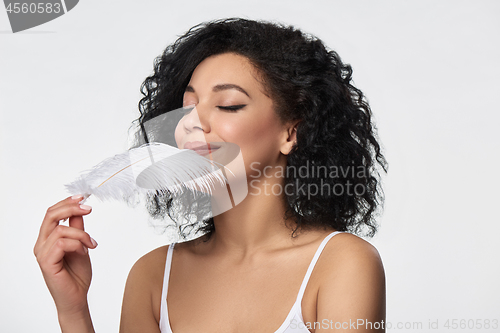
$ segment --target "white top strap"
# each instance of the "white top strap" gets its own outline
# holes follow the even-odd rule
[[[330,234],[326,237],[325,238],[319,246],[309,266],[298,293],[296,302],[300,305],[305,291],[306,287],[311,275],[317,261],[327,243],[331,238],[337,234],[341,233],[343,233],[339,231],[335,231]]]
[[[170,324],[168,316],[167,301],[168,286],[169,282],[170,272],[172,260],[173,251],[175,243],[169,245],[167,253],[165,268],[163,284],[161,300],[160,319],[159,325],[162,333],[171,332]]]

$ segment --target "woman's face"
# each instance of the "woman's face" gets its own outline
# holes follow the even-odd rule
[[[194,109],[180,120],[175,131],[175,139],[179,149],[192,149],[201,155],[209,156],[216,161],[227,163],[227,156],[233,154],[235,145],[241,150],[247,177],[267,166],[273,166],[282,165],[284,156],[281,151],[288,135],[287,127],[280,120],[274,110],[273,102],[260,81],[258,72],[246,57],[232,53],[226,53],[207,58],[197,66],[185,91],[183,104],[185,107],[195,105]]]

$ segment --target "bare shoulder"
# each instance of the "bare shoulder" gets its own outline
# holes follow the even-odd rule
[[[138,259],[131,269],[130,274],[136,276],[141,276],[153,278],[159,275],[163,276],[166,258],[167,253],[169,245],[165,245],[155,249]]]
[[[317,313],[318,319],[325,319],[343,322],[355,321],[361,319],[381,323],[385,318],[385,274],[381,258],[375,247],[361,238],[346,232],[333,237],[325,247],[318,263],[320,267],[318,274],[319,282],[319,287],[317,305]]]
[[[131,269],[126,283],[123,300],[120,327],[120,333],[139,332],[159,332],[159,322],[161,299],[162,286],[166,257],[168,245],[157,248],[138,259]]]
[[[347,273],[353,270],[361,272],[383,273],[383,267],[381,258],[376,248],[367,241],[355,235],[348,233],[341,233],[332,237],[324,249],[321,258],[322,274],[337,274]]]

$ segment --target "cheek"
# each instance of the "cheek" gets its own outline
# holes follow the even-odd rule
[[[261,165],[273,164],[279,154],[278,135],[279,131],[272,122],[249,120],[237,126],[224,126],[220,129],[221,137],[225,141],[235,143],[240,147],[245,165],[248,167],[251,163],[257,162]]]
[[[248,133],[251,133],[251,129],[244,125],[244,123],[240,121],[228,121],[220,120],[216,128],[211,129],[224,141],[234,143],[239,145],[247,140]]]
[[[223,117],[216,120],[217,127],[212,129],[225,141],[234,143],[239,145],[258,144],[263,141],[268,141],[270,137],[271,137],[277,133],[277,129],[272,119],[267,119],[264,114],[264,117],[255,116],[241,117],[232,117],[228,119]]]

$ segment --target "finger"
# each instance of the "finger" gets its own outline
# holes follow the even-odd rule
[[[49,207],[47,211],[51,210],[56,209],[65,205],[77,202],[80,204],[85,201],[85,196],[80,194],[79,195],[75,195],[62,200],[54,205],[50,207]],[[63,219],[60,221],[64,222],[68,219],[67,217]]]
[[[69,218],[69,226],[83,230],[84,230],[84,221],[82,216],[74,216]],[[82,201],[83,203],[85,201],[87,197],[84,197],[86,198],[78,203],[80,203],[80,207],[91,207],[87,205],[82,205]]]
[[[77,229],[84,230],[84,221],[82,216],[73,216],[69,218],[69,226]]]
[[[76,195],[69,197],[61,202],[63,205],[66,200],[71,200],[70,203],[77,201],[80,205],[84,204],[84,203],[88,197],[89,196],[81,195],[83,194],[80,194]],[[68,219],[68,217],[67,217],[60,221],[61,222],[66,222]]]
[[[82,230],[75,228],[62,225],[58,225],[54,230],[49,236],[45,242],[40,248],[39,252],[34,255],[39,256],[44,256],[57,241],[62,238],[78,240],[87,247],[92,249],[96,247],[97,243],[91,238],[89,234]]]
[[[89,214],[91,211],[91,207],[86,205],[79,205],[76,201],[56,208],[49,208],[42,223],[40,231],[40,236],[44,241],[48,236],[59,223],[60,220],[66,218],[73,216],[80,216]]]
[[[63,265],[62,261],[66,253],[74,252],[83,255],[88,255],[88,249],[79,241],[74,239],[60,238],[53,245],[48,252],[41,261],[40,264],[44,269],[46,271],[53,274],[57,273],[61,270]]]
[[[84,196],[80,194],[81,195],[76,195],[68,197],[60,201],[54,205],[49,208],[49,209],[53,208],[57,208],[66,204],[71,203],[78,202],[78,203],[84,199]]]
[[[91,207],[84,205],[79,205],[77,200],[72,200],[72,202],[68,202],[64,205],[60,205],[54,208],[52,207],[48,209],[41,226],[39,236],[37,243],[40,241],[45,241],[50,234],[59,223],[60,220],[68,217],[75,216],[80,216],[89,214],[91,211]]]

